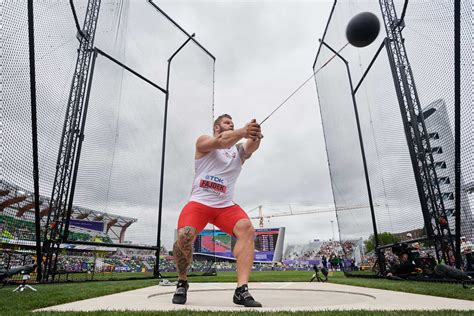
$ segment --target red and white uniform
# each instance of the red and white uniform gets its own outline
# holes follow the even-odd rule
[[[234,190],[236,181],[242,169],[242,162],[236,145],[226,149],[221,149],[213,150],[203,157],[195,160],[195,177],[193,183],[190,201],[194,201],[215,208],[222,208],[234,205],[233,198]]]
[[[195,160],[195,173],[190,200],[183,208],[178,219],[178,229],[187,226],[195,227],[197,233],[201,232],[204,227],[209,223],[213,224],[229,235],[233,235],[233,230],[237,222],[242,219],[248,219],[248,216],[242,208],[233,202],[234,187],[242,167],[242,162],[236,145],[226,149],[219,149],[211,151],[203,157]]]

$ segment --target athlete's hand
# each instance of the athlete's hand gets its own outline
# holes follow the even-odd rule
[[[254,141],[258,139],[259,135],[261,135],[261,130],[260,126],[256,121],[256,119],[252,119],[249,123],[246,124],[244,128],[245,130],[245,138],[254,140]]]

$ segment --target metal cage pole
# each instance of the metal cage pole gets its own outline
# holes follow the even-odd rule
[[[160,278],[162,277],[159,271],[159,257],[161,246],[161,227],[162,217],[163,195],[164,172],[165,160],[166,137],[167,125],[168,106],[169,100],[169,93],[170,75],[171,63],[173,59],[181,50],[186,44],[194,38],[195,34],[194,32],[171,56],[168,60],[167,75],[166,88],[165,99],[164,122],[163,128],[162,151],[161,161],[160,184],[159,198],[158,221],[157,244],[158,251],[157,249],[156,254],[156,260],[154,268],[154,274],[153,274],[155,278]]]
[[[444,260],[446,264],[454,265],[455,255],[454,239],[449,224],[437,174],[436,167],[430,142],[430,137],[426,127],[424,115],[418,95],[413,73],[409,62],[402,31],[404,25],[397,16],[396,7],[393,0],[379,0],[380,7],[387,35],[386,40],[386,47],[391,71],[396,91],[405,132],[405,136],[412,164],[413,170],[427,235],[434,241],[438,261]]]
[[[69,220],[72,214],[73,204],[74,197],[77,179],[81,153],[82,151],[82,146],[84,139],[84,133],[86,125],[86,121],[88,108],[95,67],[97,56],[97,50],[94,50],[93,52],[87,87],[84,105],[83,108],[83,113],[80,128],[78,131],[77,146],[77,150],[74,164],[72,174],[70,197],[68,202],[67,211],[67,220],[65,224],[64,232],[62,241],[65,242],[68,240],[69,230]]]
[[[462,264],[461,249],[460,245],[461,231],[461,1],[454,1],[454,121],[455,155],[455,241],[456,268],[460,269]]]
[[[359,117],[353,84],[348,61],[343,57],[336,51],[322,40],[320,38],[321,45],[323,45],[336,55],[340,59],[344,62],[346,68],[351,91],[351,94],[354,111],[356,122],[359,142],[363,164],[366,184],[367,189],[373,229],[374,233],[375,249],[380,270],[382,274],[385,270],[384,258],[380,254],[378,235],[372,193],[368,172],[367,164],[362,134],[360,126],[360,122]]]
[[[82,145],[85,135],[84,133],[86,125],[87,110],[88,110],[94,73],[96,65],[96,60],[99,55],[103,57],[152,86],[166,95],[166,90],[147,78],[100,49],[94,46],[89,77],[87,85],[84,107],[84,111],[83,118],[81,122],[81,127],[78,131],[79,136],[77,149],[77,153],[73,171],[71,195],[68,206],[68,213],[67,218],[70,218],[73,208],[73,201],[78,171],[82,149]],[[69,240],[69,222],[66,222],[63,238],[64,243],[83,245],[111,247],[128,248],[159,250],[157,247],[152,247],[136,245],[119,245],[111,243],[94,242],[73,240]]]
[[[39,200],[39,178],[38,155],[37,115],[36,88],[35,52],[34,33],[34,11],[33,0],[28,0],[28,21],[29,43],[29,55],[30,77],[31,110],[32,138],[33,162],[34,199],[35,219],[35,229],[37,265],[37,281],[42,280],[42,261],[41,238],[41,222]]]

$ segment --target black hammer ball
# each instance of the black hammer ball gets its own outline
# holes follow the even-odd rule
[[[370,12],[362,12],[353,17],[348,24],[346,30],[346,35],[348,42],[352,45],[356,47],[363,47],[367,46],[373,42],[377,37],[379,33],[380,29],[380,24],[379,20],[376,15]]]

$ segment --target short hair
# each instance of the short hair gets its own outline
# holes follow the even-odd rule
[[[219,116],[218,116],[216,120],[214,122],[213,127],[220,124],[221,121],[225,118],[233,119],[232,118],[229,114],[223,114]]]

